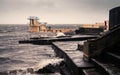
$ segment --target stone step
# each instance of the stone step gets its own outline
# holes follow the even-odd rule
[[[116,59],[119,60],[120,60],[120,55],[115,54],[110,52],[105,53],[109,56],[111,56],[111,57]]]
[[[96,69],[97,68],[103,72],[104,72],[105,75],[120,75],[120,70],[116,65],[111,63],[112,62],[107,62],[103,61],[105,62],[97,60],[92,58],[91,60],[93,64],[94,63],[96,65]],[[111,60],[112,60],[112,59],[111,58]]]
[[[109,52],[105,52],[105,53],[102,59],[103,60],[107,62],[109,62],[115,65],[119,68],[120,68],[120,55],[117,53]]]
[[[92,69],[85,69],[81,70],[83,71],[83,74],[81,75],[105,75],[103,73],[99,71],[95,68],[90,68]]]

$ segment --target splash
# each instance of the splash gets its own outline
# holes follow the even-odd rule
[[[22,68],[17,70],[12,70],[0,72],[0,75],[39,75],[36,73],[39,69],[40,70],[44,68],[49,65],[59,65],[63,60],[64,62],[64,59],[58,58],[55,58],[51,59],[44,59],[41,61],[39,61],[41,62],[35,65],[36,66],[26,68]],[[54,75],[61,75],[59,73],[55,73]],[[49,75],[49,74],[48,73],[48,75]]]
[[[53,59],[44,59],[39,63],[33,67],[34,71],[39,71],[37,70],[41,69],[50,64],[53,65],[58,65],[63,61],[65,60],[60,58],[55,58]]]

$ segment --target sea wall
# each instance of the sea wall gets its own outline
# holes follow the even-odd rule
[[[64,72],[65,68],[67,68],[67,71],[69,71],[69,75],[79,75],[79,70],[78,70],[78,67],[75,65],[75,63],[72,61],[72,59],[69,58],[69,56],[64,52],[60,48],[53,43],[52,43],[52,47],[54,50],[56,54],[56,56],[60,57],[60,58],[64,58],[64,62],[65,62],[65,64],[64,67],[62,69]],[[68,74],[65,74],[68,75]],[[67,72],[66,73],[67,73]]]

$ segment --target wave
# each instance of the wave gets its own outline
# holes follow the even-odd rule
[[[54,58],[54,59],[44,59],[42,61],[40,61],[41,62],[33,66],[33,67],[27,67],[27,68],[23,67],[21,69],[16,69],[16,70],[8,70],[8,71],[2,71],[2,72],[0,72],[0,75],[33,75],[34,74],[34,75],[37,75],[37,73],[40,73],[41,72],[41,74],[44,68],[44,72],[48,73],[48,74],[51,73],[51,71],[52,71],[52,73],[54,73],[54,75],[61,75],[58,72],[53,72],[53,71],[55,71],[55,70],[52,70],[53,69],[56,67],[56,65],[60,65],[60,63],[65,60],[62,59],[61,58]],[[10,60],[9,58],[0,58],[0,60],[4,60],[5,61],[5,60]],[[50,68],[48,72],[48,66]],[[45,70],[46,67],[47,69]],[[50,67],[52,67],[51,69]],[[51,70],[51,71],[50,70]],[[43,74],[44,74],[44,73]],[[52,74],[53,75],[53,74]]]

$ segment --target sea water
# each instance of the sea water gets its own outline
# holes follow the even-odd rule
[[[45,74],[39,74],[33,73],[36,71],[43,68],[45,66],[49,64],[58,64],[62,61],[63,61],[62,59],[58,58],[56,58],[54,54],[54,50],[52,49],[50,45],[41,45],[25,44],[19,44],[19,40],[28,39],[31,37],[33,37],[48,36],[43,33],[31,33],[27,30],[29,30],[29,27],[26,25],[0,25],[0,75],[47,75]],[[55,73],[53,74],[46,74],[49,75],[60,75],[59,73]]]

